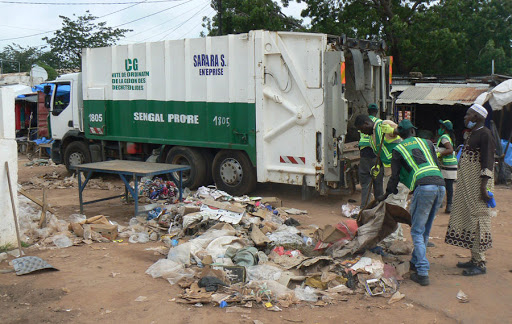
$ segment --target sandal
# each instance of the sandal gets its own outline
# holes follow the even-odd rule
[[[486,268],[484,267],[473,266],[473,267],[463,270],[462,274],[465,276],[472,276],[484,274],[486,273]]]

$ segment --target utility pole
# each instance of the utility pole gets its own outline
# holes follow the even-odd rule
[[[219,25],[219,36],[222,35],[222,0],[218,0],[218,9]]]

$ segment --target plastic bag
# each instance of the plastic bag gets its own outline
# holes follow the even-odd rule
[[[238,242],[239,238],[235,236],[223,236],[217,238],[210,242],[206,248],[207,253],[214,257],[214,258],[221,257],[225,254],[228,247],[233,247],[231,248],[239,249],[244,248],[242,244]]]
[[[68,219],[70,223],[81,223],[85,222],[86,218],[86,216],[81,214],[73,214],[69,216]]]
[[[264,264],[265,265],[254,265],[256,266],[247,267],[247,276],[249,280],[273,280],[277,281],[281,277],[282,271],[281,269],[273,266]]]
[[[73,242],[67,236],[63,234],[58,234],[60,235],[55,235],[52,239],[54,244],[59,248],[65,248],[69,247],[73,245]]]
[[[165,277],[167,274],[175,272],[184,269],[184,265],[171,260],[165,259],[160,259],[155,263],[148,268],[145,273],[152,276],[154,278]]]
[[[132,234],[129,238],[129,242],[132,243],[147,243],[149,240],[149,234],[147,233],[142,232],[140,233],[136,233]]]
[[[290,289],[276,281],[272,280],[255,280],[248,283],[247,287],[257,292],[257,294],[274,296],[277,299],[285,299],[289,297],[291,298],[294,296],[294,292]]]
[[[301,236],[300,236],[296,234],[284,231],[278,231],[266,235],[275,245],[292,244],[301,245],[304,243]]]
[[[304,301],[312,302],[316,302],[318,299],[318,297],[315,289],[308,286],[304,288],[303,288],[299,286],[295,288],[294,292],[297,299]]]
[[[172,286],[184,278],[190,278],[194,277],[195,273],[192,269],[185,268],[183,264],[180,264],[171,260],[165,259],[160,259],[146,270],[146,274],[150,275],[154,278],[158,278],[161,277],[166,279]]]
[[[183,244],[174,247],[170,249],[167,258],[171,261],[181,264],[188,265],[190,265],[190,261],[191,249],[192,244],[190,241]]]
[[[353,205],[349,203],[342,205],[341,209],[342,211],[343,216],[350,218],[351,218],[356,215],[358,215],[360,211],[360,207],[358,206]]]

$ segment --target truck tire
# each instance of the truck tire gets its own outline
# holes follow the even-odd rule
[[[171,164],[186,165],[191,167],[190,171],[183,171],[183,186],[191,189],[195,189],[200,186],[205,182],[206,174],[206,163],[204,158],[200,151],[196,149],[187,147],[176,146],[169,151],[166,158],[166,163]],[[177,181],[180,178],[177,172],[172,174]]]
[[[86,143],[81,141],[74,141],[67,145],[65,149],[64,158],[65,165],[67,170],[72,173],[76,171],[70,167],[77,165],[83,164],[91,162],[91,156],[88,147]]]
[[[256,184],[256,177],[255,170],[247,155],[243,151],[223,150],[218,152],[213,162],[213,177],[217,188],[235,196],[240,196],[248,193],[253,190]]]

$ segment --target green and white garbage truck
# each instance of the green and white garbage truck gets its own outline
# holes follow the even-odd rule
[[[249,193],[257,182],[283,183],[314,187],[323,194],[353,185],[349,173],[356,169],[350,163],[358,153],[348,142],[358,140],[359,136],[349,122],[358,113],[365,112],[369,103],[376,102],[383,112],[390,111],[389,82],[389,58],[384,57],[384,42],[364,41],[324,34],[262,31],[258,30],[243,34],[133,44],[82,50],[82,73],[63,75],[53,82],[55,86],[45,88],[47,105],[50,109],[51,136],[54,140],[51,157],[55,163],[64,163],[68,169],[77,164],[115,159],[124,159],[145,161],[151,158],[159,162],[191,165],[191,171],[184,176],[184,185],[193,188],[214,182],[218,188],[234,195]]]

